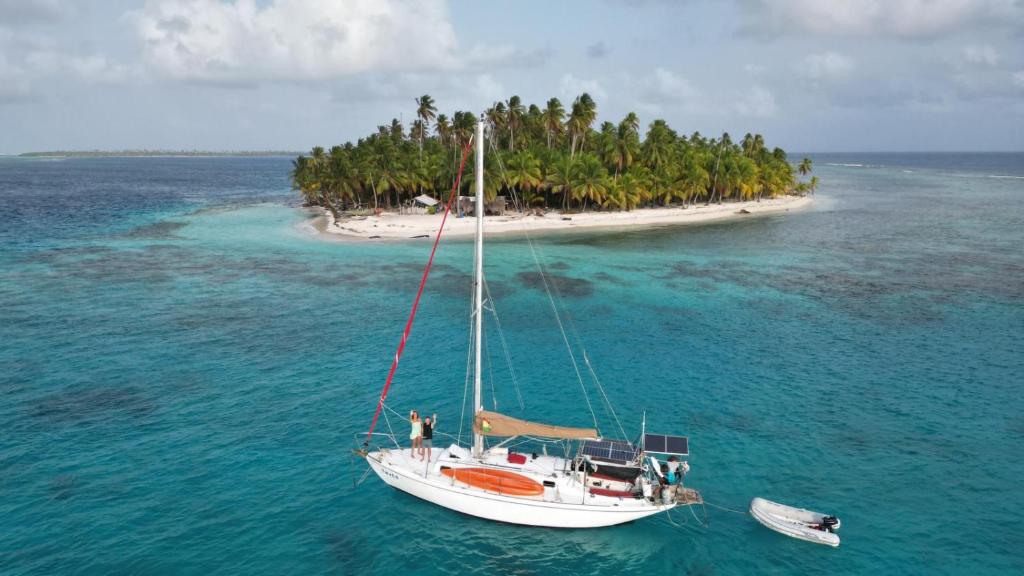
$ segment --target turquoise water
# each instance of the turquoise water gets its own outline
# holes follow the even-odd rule
[[[706,528],[685,511],[665,517],[598,531],[557,531],[494,524],[442,510],[387,488],[373,476],[353,490],[352,435],[367,427],[429,248],[427,243],[372,244],[324,241],[309,234],[309,217],[287,189],[288,158],[0,160],[0,574],[310,574],[314,573],[715,574],[1003,574],[1024,572],[1017,516],[1024,506],[1019,480],[1024,474],[1024,155],[813,155],[822,184],[815,207],[795,214],[695,227],[541,238],[538,247],[562,289],[565,304],[628,433],[636,432],[645,409],[650,429],[691,436],[691,484],[717,505],[744,510],[753,495],[834,512],[843,519],[843,546],[829,550],[776,535],[742,515],[710,507]],[[492,327],[486,402],[514,415],[588,426],[589,415],[524,243],[512,238],[489,243],[488,273],[525,406],[520,405]],[[471,245],[444,243],[389,403],[397,409],[439,413],[441,431],[457,435],[465,368]],[[599,409],[602,430],[615,429]]]

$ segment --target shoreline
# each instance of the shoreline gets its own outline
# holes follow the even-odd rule
[[[577,213],[564,216],[558,211],[550,211],[541,217],[532,215],[524,216],[511,212],[501,216],[489,216],[485,221],[486,235],[497,235],[523,231],[524,225],[531,232],[595,231],[696,224],[739,218],[777,214],[807,207],[814,201],[812,196],[783,196],[779,198],[709,205],[699,204],[684,208],[677,207],[641,208],[630,211]],[[323,210],[323,214],[312,223],[319,236],[358,240],[389,240],[432,239],[440,226],[442,215],[384,213],[379,216],[345,218],[336,223],[330,211]],[[444,236],[451,238],[473,237],[475,231],[475,218],[458,218],[450,214],[445,225]]]

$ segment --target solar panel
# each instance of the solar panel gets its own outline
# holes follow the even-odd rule
[[[625,441],[616,441],[612,440],[592,441],[589,440],[582,443],[582,453],[593,458],[612,462],[625,463],[633,461],[638,456],[638,448]]]
[[[654,453],[672,455],[688,456],[688,438],[681,436],[671,436],[656,434],[644,434],[644,451]]]

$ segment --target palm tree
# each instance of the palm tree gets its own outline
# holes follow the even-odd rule
[[[647,136],[641,148],[641,154],[644,158],[644,164],[649,168],[657,168],[668,161],[670,154],[670,150],[677,138],[675,133],[669,128],[664,120],[658,119],[653,122],[649,127]]]
[[[436,117],[437,109],[431,96],[425,95],[415,99],[417,106],[417,116],[423,125],[423,129],[420,134],[419,142],[420,148],[420,155],[422,156],[423,139],[426,133],[429,129],[430,122]]]
[[[453,115],[452,129],[454,134],[456,147],[461,149],[469,142],[474,132],[477,121],[476,116],[470,112],[456,111]]]
[[[547,141],[547,148],[551,148],[552,137],[560,136],[562,132],[562,125],[565,115],[565,110],[558,98],[552,98],[548,100],[545,108],[542,112]]]
[[[616,179],[623,170],[628,169],[633,163],[634,159],[639,152],[640,146],[638,127],[639,127],[639,119],[635,113],[631,112],[620,122],[617,128],[614,141],[614,152],[613,156],[614,160]]]
[[[804,157],[798,166],[798,171],[800,175],[805,176],[811,172],[812,172],[812,161],[808,158]]]
[[[809,158],[790,165],[783,149],[766,147],[763,135],[748,133],[735,145],[727,133],[716,139],[708,139],[697,132],[682,138],[663,120],[654,120],[642,136],[639,131],[640,121],[636,113],[628,113],[619,123],[603,122],[595,132],[596,104],[588,94],[581,94],[573,103],[569,116],[558,98],[549,99],[543,109],[514,96],[494,104],[484,116],[496,149],[485,158],[490,174],[502,173],[502,178],[487,178],[485,193],[489,198],[503,191],[524,199],[527,204],[561,205],[564,211],[578,201],[581,209],[592,203],[606,209],[628,210],[653,203],[744,200],[794,192],[813,194],[819,183],[816,175],[801,183],[796,178],[810,175],[813,167]],[[337,215],[352,205],[372,201],[373,207],[403,205],[417,193],[443,195],[454,180],[461,149],[470,142],[478,116],[465,111],[437,115],[433,100],[426,95],[416,99],[419,110],[407,133],[398,118],[378,127],[375,133],[325,152],[321,146],[295,158],[290,171],[291,185],[309,206],[320,206]],[[472,185],[472,173],[466,172],[464,186]]]
[[[507,111],[504,103],[499,101],[485,112],[485,116],[490,133],[496,138],[499,133],[503,130],[507,117]]]
[[[509,151],[514,150],[515,136],[515,130],[521,127],[526,110],[519,96],[513,95],[508,101],[505,122],[509,130]]]
[[[643,182],[635,175],[631,173],[626,173],[622,177],[615,180],[611,185],[609,191],[609,195],[615,197],[616,208],[629,211],[638,206],[644,200],[644,189]]]
[[[312,206],[317,204],[318,200],[318,188],[312,187],[312,165],[309,157],[300,154],[296,159],[292,161],[291,182],[292,189],[297,190],[302,194],[304,201],[307,206]]]
[[[411,139],[418,141],[419,147],[419,154],[422,158],[422,143],[427,134],[428,129],[422,120],[416,118],[411,125],[409,134]]]
[[[436,118],[435,129],[438,139],[446,149],[451,143],[450,141],[452,133],[452,128],[447,116],[444,114],[439,114]]]
[[[596,204],[602,204],[608,192],[608,174],[598,157],[590,153],[583,153],[580,157],[579,168],[576,172],[576,179],[573,186],[573,194],[575,199],[584,201],[584,211],[586,201],[590,200]]]
[[[527,191],[532,191],[542,183],[540,160],[527,150],[520,150],[509,157],[505,164],[506,185],[522,194]]]
[[[562,205],[563,211],[568,209],[569,201],[573,193],[574,186],[576,181],[577,163],[575,159],[572,155],[562,154],[551,164],[551,169],[547,175],[546,183],[551,189],[553,193],[558,194],[562,196]]]
[[[391,136],[394,141],[399,142],[404,140],[405,136],[404,132],[404,128],[400,120],[393,118],[390,125],[389,131]]]
[[[570,155],[575,155],[578,142],[581,150],[587,134],[596,117],[596,105],[591,97],[587,93],[583,93],[574,101],[571,112],[568,119],[566,129],[571,136],[570,149]]]
[[[526,145],[533,144],[543,139],[545,131],[544,126],[543,111],[535,104],[530,104],[527,109],[523,122],[523,134],[522,139]]]

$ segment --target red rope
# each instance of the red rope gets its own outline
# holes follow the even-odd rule
[[[472,140],[472,138],[464,147],[458,172],[445,208],[440,227],[436,236],[430,256],[424,270],[419,287],[411,308],[402,336],[392,363],[367,435],[366,443],[368,444],[371,438],[388,393],[401,356],[411,331],[420,300],[426,284],[444,227],[446,220],[451,209],[452,202],[460,186],[462,175]]]

